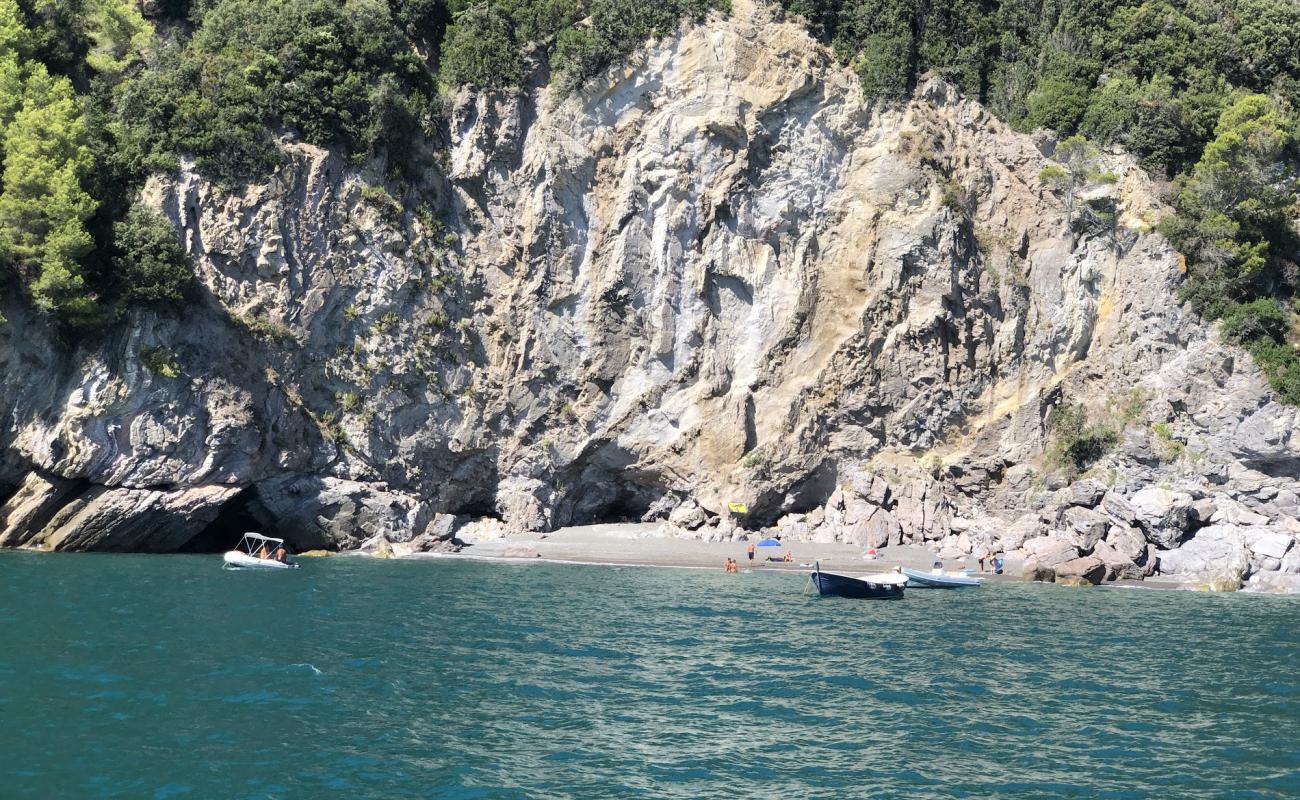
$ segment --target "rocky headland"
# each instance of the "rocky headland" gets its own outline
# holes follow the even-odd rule
[[[1178,302],[1182,259],[1152,227],[1164,212],[1159,187],[1123,152],[1099,153],[1098,180],[1067,196],[1041,177],[1058,153],[1054,136],[1017,133],[937,78],[924,82],[908,103],[873,103],[801,28],[743,0],[732,11],[645,46],[632,65],[563,100],[543,87],[512,94],[460,94],[451,115],[445,148],[432,154],[416,206],[382,191],[384,164],[356,168],[333,152],[285,140],[286,165],[273,179],[230,191],[188,167],[151,179],[144,197],[176,224],[195,263],[201,296],[181,314],[138,311],[109,335],[71,350],[24,304],[4,298],[0,546],[60,550],[204,551],[225,547],[240,529],[275,530],[299,548],[354,548],[377,537],[419,551],[455,548],[456,537],[620,520],[666,520],[680,537],[726,540],[757,534],[866,547],[926,544],[947,558],[996,550],[1023,556],[1029,576],[1094,582],[1162,573],[1222,588],[1300,589],[1300,410],[1277,403],[1253,362]],[[1078,469],[1053,458],[1052,411],[1068,405],[1111,434],[1111,446]]]

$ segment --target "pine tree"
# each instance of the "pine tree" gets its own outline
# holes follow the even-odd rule
[[[87,292],[78,262],[94,245],[84,225],[95,209],[96,203],[82,188],[82,179],[92,167],[86,125],[69,81],[65,77],[51,76],[42,64],[33,65],[24,86],[22,106],[4,132],[3,192],[0,196],[0,261],[18,274],[39,307],[75,324],[94,310],[94,301]]]

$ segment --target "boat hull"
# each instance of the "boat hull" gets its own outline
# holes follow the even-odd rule
[[[914,588],[937,588],[950,589],[976,587],[981,586],[981,579],[964,575],[942,575],[903,567],[902,572],[908,579],[908,586]]]
[[[225,565],[236,568],[245,569],[297,569],[300,565],[290,562],[281,562],[270,559],[260,559],[237,550],[226,552],[223,557]]]
[[[813,573],[812,579],[820,595],[825,596],[835,596],[856,599],[899,599],[903,597],[904,583],[875,583],[862,579],[828,573],[819,570]]]

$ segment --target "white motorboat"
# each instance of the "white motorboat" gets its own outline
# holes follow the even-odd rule
[[[274,538],[251,532],[246,532],[237,548],[223,554],[224,567],[240,569],[297,569],[300,565],[289,560],[282,539]]]
[[[955,588],[980,586],[982,582],[980,578],[969,575],[964,572],[945,572],[941,561],[936,561],[931,571],[927,572],[909,568],[903,568],[902,573],[907,576],[908,586],[914,588]]]

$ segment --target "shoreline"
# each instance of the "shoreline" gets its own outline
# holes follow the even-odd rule
[[[411,545],[394,541],[381,550],[312,551],[295,554],[295,558],[366,558],[401,560],[461,560],[523,565],[544,564],[723,571],[727,557],[736,559],[740,572],[810,574],[818,561],[825,571],[853,575],[887,572],[901,566],[928,571],[938,556],[933,550],[917,544],[880,548],[876,559],[864,559],[864,549],[856,545],[794,541],[778,547],[760,548],[752,566],[746,559],[747,541],[711,541],[672,536],[666,527],[655,523],[607,523],[563,528],[548,533],[518,532],[481,538],[467,537],[460,552],[414,552]],[[1098,588],[1207,591],[1205,580],[1199,576],[1159,575],[1142,580],[1121,580],[1097,584]],[[1025,580],[1020,556],[1008,555],[1003,574],[978,570],[978,563],[972,558],[945,560],[946,570],[972,569],[972,574],[987,584],[1034,582]],[[1274,591],[1247,583],[1238,590],[1250,594],[1272,594],[1300,596],[1300,592]],[[775,556],[790,552],[793,562],[766,562],[769,553]],[[15,552],[50,552],[36,548],[11,548]]]
[[[741,572],[810,574],[818,561],[824,570],[854,575],[888,572],[899,566],[927,570],[938,557],[934,551],[919,545],[903,545],[879,549],[877,559],[865,559],[863,547],[838,543],[791,542],[782,547],[760,548],[752,566],[746,559],[747,542],[688,540],[667,535],[659,525],[643,523],[611,523],[563,528],[551,533],[520,533],[480,540],[470,539],[459,553],[393,553],[396,559],[458,559],[513,564],[546,563],[585,566],[612,566],[630,568],[670,568],[703,571],[723,571],[725,559],[735,557]],[[1008,558],[1003,574],[980,570],[974,559],[944,562],[948,569],[975,568],[973,574],[987,584],[1024,582],[1019,558]],[[1105,588],[1192,589],[1194,581],[1149,579],[1143,581],[1123,580],[1100,585]],[[766,554],[781,555],[788,551],[793,555],[794,562],[766,562]]]

